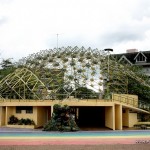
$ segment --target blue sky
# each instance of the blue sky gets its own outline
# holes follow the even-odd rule
[[[0,58],[13,58],[15,61],[30,54],[35,53],[41,50],[52,49],[57,46],[57,34],[59,34],[58,39],[58,46],[60,47],[73,46],[97,48],[101,50],[107,48],[113,48],[115,53],[121,53],[126,52],[126,49],[131,49],[135,48],[142,51],[150,50],[150,44],[149,46],[150,36],[150,0],[0,0]]]

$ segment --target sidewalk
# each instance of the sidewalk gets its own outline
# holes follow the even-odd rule
[[[87,145],[74,145],[76,146],[72,145],[46,145],[38,146],[40,145],[36,146],[0,146],[0,150],[149,150],[150,146],[149,144],[145,145],[145,144],[138,145],[138,144],[136,145],[89,145],[91,146]]]
[[[50,150],[48,149],[57,150],[89,150],[98,150],[102,149],[113,150],[129,149],[144,150],[149,150],[150,144],[150,130],[144,131],[146,130],[136,131],[111,131],[113,130],[107,131],[90,131],[68,132],[50,132],[42,131],[42,129],[22,129],[2,127],[0,129],[0,150]]]

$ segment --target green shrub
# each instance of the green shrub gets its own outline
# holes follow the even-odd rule
[[[24,119],[25,118],[21,118],[20,120],[16,117],[13,115],[9,118],[8,124],[12,124],[10,125],[14,124],[15,126],[15,124],[22,125],[35,125],[35,122],[32,120],[28,118]]]
[[[10,117],[8,123],[9,124],[17,124],[18,122],[18,118],[13,115],[11,116]]]
[[[76,123],[75,121],[75,117],[74,114],[72,114],[70,107],[67,105],[62,106],[58,104],[55,104],[53,108],[54,108],[54,109],[51,120],[47,122],[49,123],[45,124],[44,129],[44,131],[78,131],[79,129],[79,128]]]

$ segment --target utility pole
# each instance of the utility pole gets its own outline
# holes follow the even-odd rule
[[[57,51],[59,47],[59,36],[63,34],[64,33],[57,33],[56,35],[57,41],[56,40]]]
[[[57,51],[58,49],[58,38],[59,34],[57,34]]]

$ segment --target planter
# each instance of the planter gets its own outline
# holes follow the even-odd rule
[[[15,128],[21,128],[34,129],[35,127],[35,125],[6,125],[6,127]]]

